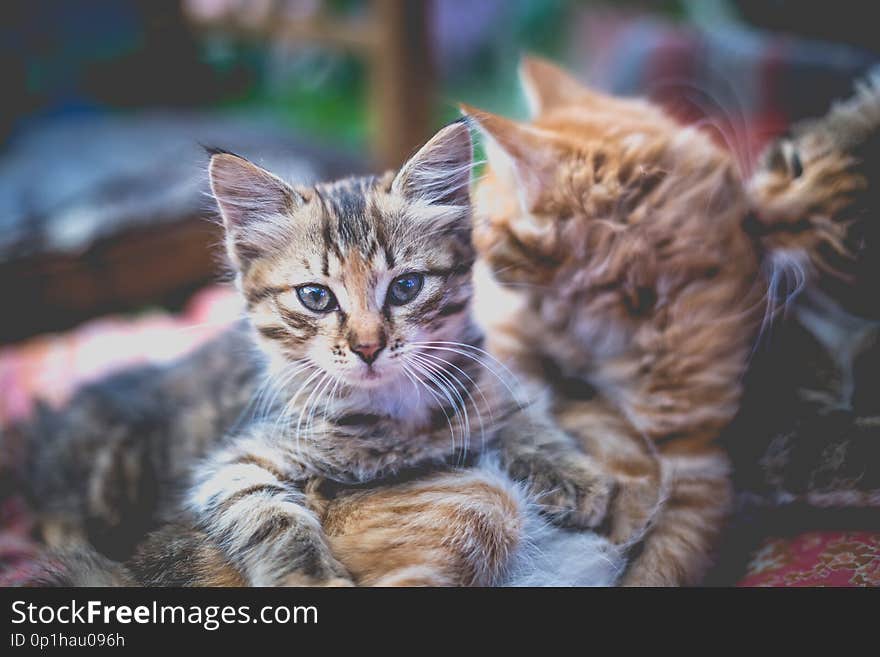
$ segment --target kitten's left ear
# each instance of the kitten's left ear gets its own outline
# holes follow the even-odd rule
[[[462,120],[444,127],[403,165],[392,184],[392,191],[414,201],[421,201],[431,205],[468,206],[470,202],[469,194],[470,174],[472,167],[472,146],[469,129]]]
[[[504,181],[514,193],[518,194],[523,209],[527,211],[534,210],[545,190],[552,187],[555,173],[564,152],[555,135],[532,125],[518,122],[462,104],[461,110],[482,134],[484,146],[489,164],[494,174]]]
[[[527,101],[530,116],[535,117],[548,110],[560,106],[582,101],[593,93],[589,89],[573,76],[549,60],[531,55],[522,56],[519,66],[519,76],[520,84]]]

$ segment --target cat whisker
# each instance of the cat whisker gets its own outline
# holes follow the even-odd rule
[[[463,399],[453,390],[438,376],[422,364],[412,359],[410,363],[417,372],[421,374],[431,383],[436,387],[438,392],[446,398],[458,424],[461,440],[460,444],[462,449],[466,449],[466,443],[469,431],[467,423],[467,417],[463,418],[461,413],[457,412],[460,409],[459,402],[463,405]],[[455,452],[455,440],[453,435],[453,452]]]
[[[301,431],[298,423],[297,433],[302,436],[308,441],[312,439],[312,434],[314,415],[323,396],[332,382],[332,377],[329,373],[325,373],[325,376],[321,378],[307,400],[303,410],[305,414],[301,413],[297,423],[301,422],[303,417],[305,418]]]
[[[296,407],[296,402],[302,393],[309,385],[314,380],[324,372],[316,366],[314,371],[309,373],[308,377],[299,387],[291,399],[285,405],[275,422],[274,427],[275,431],[277,432],[290,421],[292,414]],[[297,433],[296,438],[296,445],[295,449],[298,454],[301,450],[300,436]]]
[[[446,419],[449,428],[453,453],[455,449],[455,434],[450,416],[446,410],[443,403],[438,394],[433,391],[413,370],[409,361],[404,358],[403,371],[417,387],[421,386],[433,397],[438,404]]]
[[[790,306],[805,287],[808,275],[801,255],[785,251],[778,251],[771,256],[769,265],[770,269],[765,298],[766,302],[765,309],[753,352],[766,340],[770,339],[773,323],[780,312],[785,314]]]
[[[424,352],[420,352],[418,355],[453,368],[467,379],[480,396],[490,416],[490,426],[494,426],[495,422],[494,414],[491,405],[477,382],[463,370],[450,361],[430,353]],[[476,402],[470,392],[469,387],[463,387],[476,413],[480,425],[481,439],[481,449],[485,449],[486,445],[485,427],[479,405]],[[450,372],[450,376],[454,376]]]
[[[470,402],[473,409],[477,412],[481,430],[482,444],[485,444],[485,431],[481,416],[472,396],[466,386],[464,386],[460,380],[451,373],[443,369],[442,365],[434,364],[430,361],[419,354],[413,353],[411,355],[414,360],[440,377],[446,382],[450,390],[456,395],[463,413],[465,425],[465,433],[462,458],[465,458],[469,448],[469,443],[471,432],[471,428],[467,406],[464,399],[461,394],[460,390],[464,390]]]
[[[528,404],[527,398],[518,395],[516,391],[521,389],[521,385],[518,379],[509,368],[487,351],[466,343],[450,341],[427,341],[423,342],[413,342],[412,345],[429,349],[451,352],[472,360],[482,366],[498,380],[507,390],[520,409],[524,409]],[[508,380],[492,367],[489,363],[497,364],[508,378]]]
[[[314,385],[300,411],[296,425],[295,434],[298,442],[302,436],[301,430],[304,417],[309,416],[311,405],[313,399],[320,398],[320,392],[323,386],[330,376],[328,372],[323,372],[322,376],[315,385]]]
[[[324,414],[325,418],[329,418],[332,414],[330,409],[331,405],[335,402],[337,392],[342,382],[342,378],[334,375],[334,384],[330,392],[330,394],[325,405]]]
[[[748,127],[748,123],[742,110],[742,106],[731,85],[730,89],[737,103],[737,117],[732,117],[730,105],[722,102],[706,89],[686,79],[668,77],[653,84],[651,88],[652,94],[661,89],[679,89],[684,91],[680,98],[702,114],[704,118],[692,123],[696,127],[710,126],[714,129],[726,145],[730,153],[734,156],[741,178],[745,178],[754,168],[751,144],[752,140]]]
[[[274,375],[268,375],[254,397],[259,400],[255,407],[255,418],[264,419],[271,411],[282,390],[301,372],[314,365],[303,360],[293,361]],[[268,396],[271,390],[272,396]]]

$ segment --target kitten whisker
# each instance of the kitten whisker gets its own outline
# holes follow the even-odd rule
[[[428,360],[416,353],[411,354],[413,359],[424,367],[434,372],[439,377],[443,378],[452,392],[456,395],[463,413],[465,425],[465,435],[463,443],[463,453],[462,458],[465,458],[469,448],[469,442],[471,433],[471,429],[468,411],[467,407],[459,389],[463,389],[471,403],[472,407],[477,411],[481,427],[482,443],[485,444],[485,437],[483,423],[473,398],[466,386],[464,386],[458,378],[438,365],[433,364]]]
[[[315,414],[322,396],[326,393],[333,381],[333,376],[329,373],[325,373],[325,375],[318,384],[307,402],[305,406],[306,411],[304,427],[304,434],[307,440],[311,438]],[[314,397],[314,401],[310,400]]]
[[[518,379],[509,368],[487,351],[466,343],[450,341],[426,341],[410,343],[414,346],[455,353],[472,360],[486,369],[505,387],[519,407],[523,410],[528,404],[528,399],[517,394],[522,387]],[[497,364],[509,378],[508,380],[486,362],[487,358],[492,363]],[[466,349],[474,350],[477,354],[464,350]]]
[[[463,415],[457,411],[460,409],[456,396],[456,391],[452,390],[444,383],[442,379],[415,360],[409,361],[415,370],[422,375],[437,388],[438,392],[444,396],[449,403],[451,412],[453,413],[457,423],[461,437],[460,445],[464,450],[467,439],[469,429],[464,423]],[[455,440],[453,436],[453,452],[455,452]],[[459,395],[457,399],[461,399]]]
[[[312,366],[309,362],[302,360],[292,361],[292,362],[274,375],[268,374],[255,395],[255,400],[259,400],[255,407],[255,419],[264,419],[271,411],[282,390],[301,372]],[[268,397],[271,390],[272,396]]]
[[[417,373],[412,371],[409,361],[404,358],[404,362],[402,366],[404,372],[417,387],[421,386],[433,397],[438,404],[446,419],[449,428],[452,446],[453,453],[455,449],[455,434],[450,417],[445,408],[442,401],[436,393],[419,377]]]
[[[490,425],[494,426],[495,420],[491,405],[477,382],[463,370],[450,361],[429,353],[419,351],[418,355],[424,358],[428,358],[436,362],[441,363],[453,368],[464,376],[470,383],[480,396],[490,416]],[[476,413],[480,425],[481,439],[481,449],[485,449],[486,445],[485,427],[480,408],[472,396],[468,387],[462,385],[460,381],[450,373],[448,374],[454,378],[465,391]]]
[[[284,426],[289,422],[296,407],[296,402],[303,390],[307,388],[311,382],[324,372],[319,367],[315,366],[315,371],[311,372],[308,377],[299,387],[292,398],[285,405],[274,424],[274,429],[277,434]],[[301,443],[299,434],[297,432],[295,450],[297,454],[301,453]]]
[[[303,418],[309,414],[312,401],[316,396],[320,397],[320,391],[330,375],[326,372],[322,372],[322,375],[317,384],[314,385],[300,411],[295,429],[295,433],[298,443],[302,435],[301,431]]]

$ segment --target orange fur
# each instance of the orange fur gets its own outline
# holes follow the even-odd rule
[[[521,540],[523,529],[523,505],[509,482],[484,471],[471,470],[439,474],[414,482],[345,495],[326,503],[322,524],[334,555],[343,563],[359,585],[378,586],[485,586],[496,582]]]
[[[556,415],[618,477],[622,489],[611,519],[612,535],[618,542],[639,539],[647,528],[641,552],[624,579],[627,584],[676,584],[696,582],[705,568],[731,498],[725,457],[712,443],[738,409],[743,377],[763,306],[757,247],[741,228],[749,207],[730,157],[701,132],[680,126],[646,101],[612,98],[589,90],[548,62],[526,59],[521,72],[536,116],[524,124],[468,107],[463,109],[485,137],[490,169],[476,191],[475,244],[499,282],[518,298],[505,315],[493,317],[489,334],[493,350],[532,378],[545,379],[548,362],[560,375],[588,382],[596,391],[594,399],[571,401],[561,388]]]

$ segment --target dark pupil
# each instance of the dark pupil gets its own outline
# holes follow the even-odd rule
[[[330,292],[325,288],[318,286],[304,286],[298,289],[298,293],[303,304],[308,308],[315,311],[326,311],[331,310],[334,304],[334,300]]]
[[[421,287],[422,280],[420,276],[414,274],[401,277],[395,280],[392,285],[391,292],[391,301],[398,304],[406,303],[414,298],[418,293]]]

